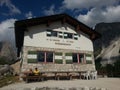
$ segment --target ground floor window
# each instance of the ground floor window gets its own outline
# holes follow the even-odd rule
[[[92,59],[93,61],[92,54],[87,54],[85,55],[86,57],[86,64],[92,64],[93,63]]]
[[[48,52],[38,51],[37,58],[39,63],[40,62],[53,62],[53,52]]]
[[[45,52],[39,51],[37,55],[38,62],[44,62],[45,60]]]
[[[54,60],[55,63],[58,64],[63,64],[63,53],[61,52],[55,52],[54,55],[55,55]]]
[[[79,63],[83,63],[84,61],[84,54],[78,54],[78,57]]]
[[[46,62],[53,62],[53,52],[46,52]]]
[[[83,63],[85,59],[84,58],[84,54],[78,53],[73,53],[72,55],[72,59],[73,63]]]
[[[32,63],[47,62],[59,64],[63,64],[63,62],[67,64],[80,63],[88,64],[92,64],[93,62],[92,54],[82,53],[71,53],[69,52],[64,54],[63,52],[58,52],[44,51],[28,51],[27,59],[28,63]]]
[[[66,64],[79,63],[83,63],[85,61],[84,56],[84,54],[80,53],[67,53],[65,54]]]
[[[72,59],[73,63],[78,63],[77,53],[73,53],[72,55]]]

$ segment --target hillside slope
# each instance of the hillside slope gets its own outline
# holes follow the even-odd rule
[[[101,34],[102,36],[102,37],[94,42],[95,55],[96,61],[98,58],[102,58],[101,63],[103,65],[107,64],[111,64],[117,60],[120,59],[120,23],[99,23],[101,24],[97,24],[95,27],[95,30]]]

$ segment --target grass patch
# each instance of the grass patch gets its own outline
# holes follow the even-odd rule
[[[1,78],[0,79],[0,88],[7,85],[14,83],[19,81],[19,80],[18,76],[8,75],[6,76],[5,76]]]

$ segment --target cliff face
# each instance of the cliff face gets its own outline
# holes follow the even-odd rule
[[[103,65],[107,64],[111,64],[117,60],[120,60],[120,23],[102,23],[98,24],[95,26],[95,30],[101,34],[102,36],[102,37],[94,42],[95,56],[96,60],[99,58],[103,59],[101,61],[102,66]]]
[[[6,42],[0,42],[0,64],[5,64],[3,63],[7,64],[11,64],[14,63],[16,58],[16,54],[14,50],[11,46],[10,43]]]

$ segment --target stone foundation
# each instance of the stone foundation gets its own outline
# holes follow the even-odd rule
[[[37,67],[39,70],[45,72],[43,71],[49,72],[47,71],[51,72],[50,71],[52,72],[53,70],[54,72],[59,71],[67,71],[65,72],[70,71],[68,72],[73,71],[95,71],[95,66],[91,64],[82,64],[84,65],[78,64],[43,64],[40,63],[36,64],[23,64],[22,69],[22,71],[25,71],[30,69],[31,67],[33,69]]]

